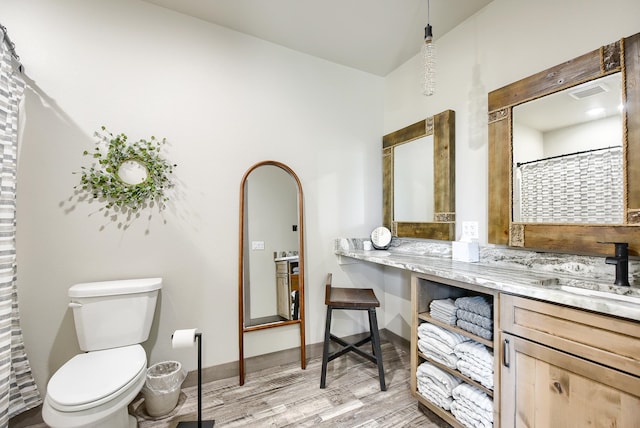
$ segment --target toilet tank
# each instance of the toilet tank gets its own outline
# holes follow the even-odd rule
[[[142,343],[147,340],[153,319],[158,294],[162,284],[162,278],[141,278],[76,284],[69,288],[68,294],[71,300],[69,305],[73,310],[76,331],[80,347],[84,351],[92,351],[112,348]]]

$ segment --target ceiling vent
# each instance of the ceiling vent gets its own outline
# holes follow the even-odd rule
[[[605,84],[600,83],[596,84],[583,85],[569,92],[569,95],[573,98],[579,100],[609,91],[608,87]]]

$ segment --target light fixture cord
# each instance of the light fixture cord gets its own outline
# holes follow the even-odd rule
[[[428,11],[427,24],[425,28],[424,41],[422,48],[423,69],[422,72],[422,91],[423,95],[428,96],[435,94],[435,55],[436,57],[435,47],[433,43],[433,36],[432,27],[430,24],[430,0],[428,0]]]

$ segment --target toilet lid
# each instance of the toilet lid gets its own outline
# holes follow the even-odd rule
[[[76,406],[97,401],[112,394],[127,385],[142,370],[146,367],[146,353],[140,344],[123,347],[85,353],[75,356],[61,367],[51,378],[47,387],[47,394],[52,401],[63,406]]]

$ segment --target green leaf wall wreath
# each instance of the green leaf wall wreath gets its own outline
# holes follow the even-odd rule
[[[177,165],[167,162],[160,154],[162,147],[166,143],[166,139],[159,140],[152,136],[148,139],[142,139],[128,144],[127,137],[124,133],[114,135],[103,126],[95,135],[98,139],[95,149],[91,151],[85,150],[83,154],[94,158],[94,163],[89,167],[82,167],[80,185],[73,188],[80,192],[85,192],[93,199],[105,200],[107,209],[118,211],[135,211],[150,206],[157,205],[159,210],[163,210],[168,199],[166,191],[173,186],[170,176]],[[128,181],[122,174],[124,165],[132,163],[138,165],[142,171],[141,175],[134,181]]]

